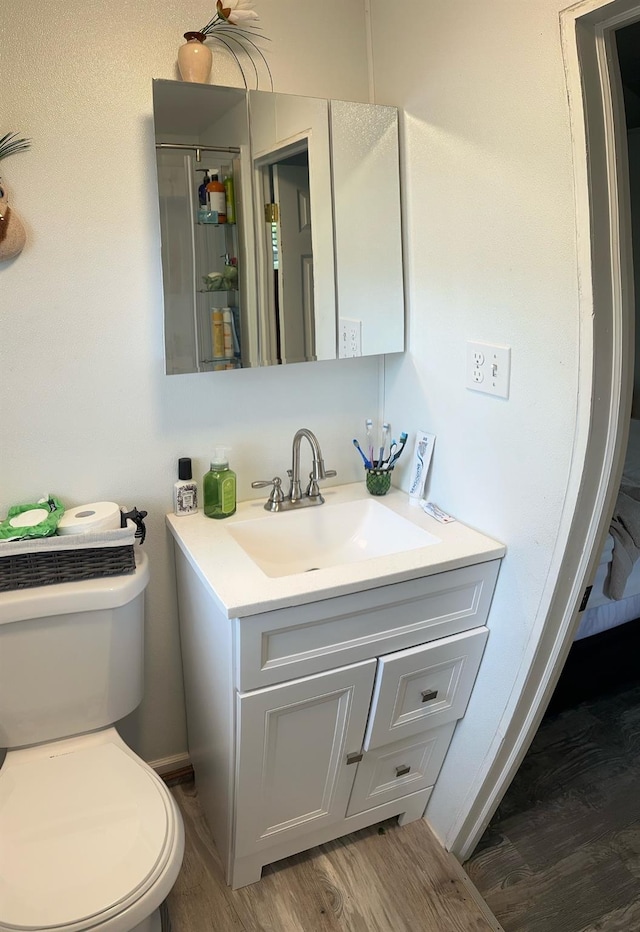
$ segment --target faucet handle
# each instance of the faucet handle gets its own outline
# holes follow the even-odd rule
[[[269,511],[276,511],[280,510],[280,505],[284,500],[284,495],[281,487],[282,481],[280,477],[276,476],[271,480],[259,480],[251,482],[251,487],[257,489],[272,486],[271,491],[265,504],[264,508]]]
[[[281,481],[280,477],[275,477],[271,480],[260,480],[252,481],[251,487],[256,489],[263,488],[271,485],[276,486],[281,486]]]
[[[336,477],[337,475],[337,471],[333,469],[329,469],[331,470],[324,470],[324,478],[329,478]]]

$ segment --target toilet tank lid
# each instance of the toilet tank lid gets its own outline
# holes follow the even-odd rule
[[[0,592],[0,625],[36,618],[121,607],[131,601],[145,589],[149,579],[148,557],[140,548],[136,546],[136,568],[133,574],[75,581],[15,590],[7,592]]]

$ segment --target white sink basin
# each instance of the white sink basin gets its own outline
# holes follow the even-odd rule
[[[262,571],[269,577],[279,577],[363,561],[372,558],[400,553],[439,543],[440,539],[414,524],[372,498],[335,505],[328,504],[268,515],[228,526],[228,532]]]

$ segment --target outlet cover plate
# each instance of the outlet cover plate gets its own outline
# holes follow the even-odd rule
[[[509,398],[511,354],[511,347],[507,346],[468,341],[466,359],[466,387],[471,390],[495,395],[504,399]]]
[[[340,325],[339,342],[339,358],[349,358],[362,356],[362,321],[358,320],[349,319],[341,317],[339,321]]]

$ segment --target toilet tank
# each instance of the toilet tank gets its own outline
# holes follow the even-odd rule
[[[149,577],[147,556],[137,547],[135,572],[129,575],[73,582],[0,593],[0,747],[13,748],[76,735],[115,723],[138,706],[143,693],[144,617],[144,593]]]

